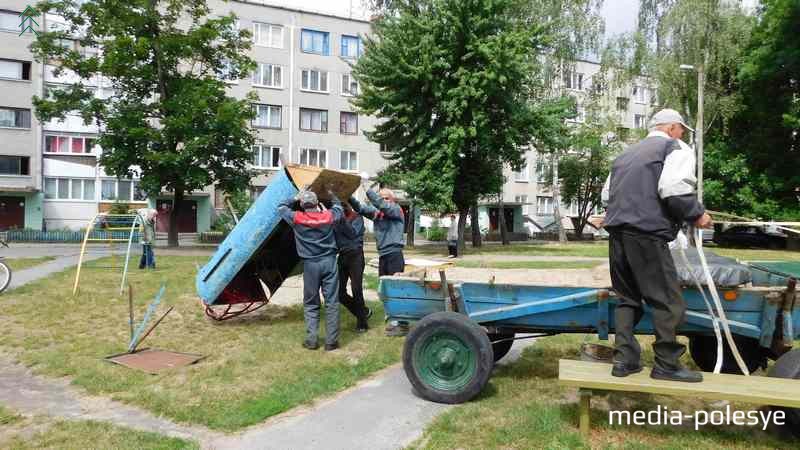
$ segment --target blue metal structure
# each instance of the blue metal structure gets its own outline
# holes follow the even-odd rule
[[[285,279],[296,271],[301,261],[296,252],[293,233],[290,227],[282,222],[277,212],[278,203],[297,194],[298,190],[286,170],[280,170],[236,226],[219,246],[217,251],[203,268],[198,272],[196,279],[197,293],[206,305],[228,305],[242,303],[267,302],[271,296],[281,285]]]
[[[614,331],[614,307],[617,299],[607,289],[478,283],[468,282],[452,284],[446,296],[440,282],[400,277],[383,277],[380,282],[379,293],[389,320],[416,321],[430,314],[446,310],[447,302],[452,302],[452,309],[495,333],[513,333],[518,332],[551,334],[596,332],[602,340]],[[721,293],[732,334],[759,340],[761,347],[770,348],[776,337],[788,343],[800,338],[800,301],[795,301],[794,285],[787,276],[766,273],[754,267],[754,287],[723,289]],[[683,294],[688,306],[685,323],[678,329],[680,335],[713,335],[712,321],[701,294],[696,288],[684,287]],[[647,309],[636,330],[638,334],[654,334],[651,312]]]

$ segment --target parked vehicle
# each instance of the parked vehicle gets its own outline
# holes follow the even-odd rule
[[[0,294],[7,288],[10,283],[12,274],[10,267],[3,261],[3,257],[0,255]],[[8,247],[7,243],[4,240],[0,239],[0,246]]]
[[[757,225],[734,225],[722,230],[715,230],[713,241],[720,246],[745,247],[752,247],[774,249],[785,249],[787,245],[787,236],[776,230],[769,230]]]

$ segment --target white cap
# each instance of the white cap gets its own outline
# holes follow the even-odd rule
[[[694,129],[688,126],[679,112],[673,109],[666,108],[659,111],[651,117],[649,124],[650,129],[657,126],[674,123],[678,123],[688,130],[694,132]]]

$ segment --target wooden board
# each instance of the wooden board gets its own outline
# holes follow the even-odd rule
[[[611,364],[560,359],[559,364],[559,385],[590,389],[635,392],[679,396],[687,396],[715,400],[734,400],[747,403],[789,407],[800,407],[800,380],[753,376],[747,377],[739,375],[703,373],[704,381],[700,383],[691,383],[657,380],[650,378],[648,369],[636,374],[622,378],[611,376]]]
[[[361,180],[358,175],[310,166],[289,164],[286,169],[295,185],[300,190],[306,188],[316,193],[321,200],[329,200],[326,191],[329,184],[333,185],[333,190],[342,202],[347,201],[360,186]]]

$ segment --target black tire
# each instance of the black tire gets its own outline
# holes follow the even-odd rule
[[[12,277],[12,272],[10,267],[2,261],[0,261],[0,277],[0,293],[2,293],[10,284]]]
[[[413,326],[406,338],[403,351],[403,364],[406,375],[414,388],[423,398],[437,403],[456,404],[468,401],[478,395],[488,381],[493,365],[493,352],[491,343],[485,331],[478,325],[462,314],[451,312],[438,312],[427,316]]]
[[[795,349],[786,353],[779,358],[768,372],[768,376],[773,377],[800,380],[800,349]],[[776,407],[771,407],[773,411],[781,410],[785,412],[786,418],[783,428],[791,435],[795,438],[800,439],[800,409],[796,408]]]
[[[716,363],[717,351],[717,342],[715,336],[700,335],[690,337],[690,353],[693,360],[702,371],[707,372],[712,372]],[[759,341],[755,339],[738,336],[733,337],[742,358],[747,366],[750,373],[766,365],[766,358],[760,347]],[[723,363],[720,372],[730,374],[742,374],[742,373],[723,334]]]
[[[514,333],[489,333],[488,337],[492,345],[494,360],[496,362],[503,358],[510,350],[514,343],[513,339],[515,335]]]

